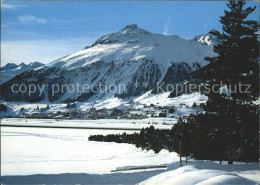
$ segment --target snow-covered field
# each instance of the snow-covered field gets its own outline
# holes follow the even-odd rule
[[[130,129],[140,129],[140,130],[145,127],[150,127],[150,125],[154,125],[155,128],[164,129],[170,129],[177,121],[177,119],[173,118],[152,118],[131,120],[131,119],[112,119],[90,120],[70,120],[48,119],[34,119],[14,118],[5,118],[1,120],[1,125],[18,125],[23,126],[21,125],[30,126],[34,126],[63,127],[76,127],[97,128],[104,128],[111,129],[115,128]]]
[[[88,141],[89,136],[95,134],[112,134],[125,132],[118,130],[57,129],[51,128],[23,128],[1,127],[1,176],[5,184],[37,184],[41,183],[46,184],[56,184],[58,183],[67,184],[135,184],[144,181],[140,184],[228,184],[257,184],[259,181],[259,163],[253,163],[249,164],[241,163],[235,163],[235,165],[220,165],[215,162],[207,161],[199,161],[190,159],[187,166],[179,168],[179,158],[176,153],[164,150],[157,154],[152,151],[144,151],[129,144],[124,144],[101,142]],[[168,169],[160,169],[120,172],[114,173],[110,170],[122,169],[131,167],[150,166],[153,165],[167,165]],[[135,131],[125,131],[132,134]],[[47,174],[44,176],[39,174]]]
[[[110,173],[111,170],[114,170],[118,167],[134,165],[134,166],[168,164],[178,159],[177,154],[166,151],[162,151],[158,154],[156,154],[152,151],[142,151],[141,149],[129,144],[122,144],[88,141],[88,137],[93,134],[110,134],[121,133],[124,131],[102,130],[59,129],[37,128],[13,128],[1,127],[1,175],[20,175],[43,174],[77,173],[100,174]],[[127,133],[133,133],[133,131],[127,131]]]

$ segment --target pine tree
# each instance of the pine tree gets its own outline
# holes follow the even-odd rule
[[[211,62],[212,68],[210,76],[212,77],[211,85],[222,82],[230,87],[230,90],[233,90],[231,96],[220,95],[216,93],[216,90],[209,93],[209,99],[205,109],[208,113],[218,115],[221,119],[215,128],[222,131],[217,133],[215,141],[219,141],[223,142],[222,145],[227,145],[229,149],[229,164],[233,164],[235,150],[239,148],[241,149],[242,143],[250,138],[253,143],[252,137],[248,135],[242,135],[246,129],[248,133],[248,125],[252,125],[250,128],[256,127],[258,120],[252,120],[242,116],[241,109],[249,113],[248,110],[254,110],[255,105],[251,101],[256,99],[258,95],[258,67],[257,63],[258,53],[258,43],[256,33],[258,29],[256,21],[251,21],[247,20],[248,15],[254,11],[256,7],[249,7],[244,10],[245,1],[230,1],[227,4],[229,11],[225,10],[225,15],[219,18],[222,25],[222,33],[216,31],[210,32],[218,38],[219,42],[214,47],[214,52],[218,54],[217,56],[212,58],[206,57],[205,59]],[[258,129],[250,131],[254,138],[258,138]],[[244,146],[244,155],[247,155],[250,151]],[[249,85],[250,87],[250,93],[244,92]],[[245,88],[238,89],[240,83]],[[247,111],[242,107],[248,106]],[[228,139],[221,141],[222,137]],[[254,149],[259,147],[254,145]],[[256,160],[255,158],[246,160]]]
[[[181,156],[186,157],[186,164],[187,162],[187,157],[191,155],[192,147],[191,142],[192,144],[192,130],[189,123],[185,122],[180,118],[179,118],[178,122],[172,127],[171,134],[173,141],[172,146],[173,144],[173,150],[179,154],[180,158],[180,162],[182,165]]]
[[[252,83],[258,81],[258,66],[257,59],[259,56],[259,46],[256,33],[258,30],[257,22],[253,21],[247,20],[248,15],[254,11],[256,7],[249,7],[244,10],[245,1],[229,1],[227,5],[230,11],[225,10],[225,15],[219,18],[222,25],[222,33],[215,30],[210,33],[216,36],[219,41],[214,47],[214,52],[218,54],[216,57],[206,57],[205,59],[212,63],[213,63],[212,77],[217,80],[217,84],[220,80],[221,81],[233,86],[239,82],[244,83],[248,83],[252,85],[253,95],[258,97],[258,85],[256,88],[256,83]],[[251,94],[237,92],[239,93],[233,93],[233,98],[238,98],[242,99],[242,94],[246,101],[251,98]]]

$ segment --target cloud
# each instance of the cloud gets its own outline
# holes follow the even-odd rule
[[[19,16],[18,19],[20,22],[25,23],[31,23],[35,22],[43,24],[47,22],[46,20],[42,18],[38,18],[32,15],[21,15],[23,16]]]
[[[41,18],[37,18],[36,20],[38,23],[42,23],[43,24],[47,22],[45,19]]]
[[[169,33],[170,24],[172,17],[172,15],[170,15],[167,20],[165,24],[163,33],[164,35],[168,35]]]
[[[35,20],[37,18],[35,16],[31,16],[23,15],[24,16],[19,16],[18,19],[19,21],[24,22],[31,22]]]
[[[2,9],[15,9],[17,8],[13,5],[10,5],[2,3],[1,6]]]
[[[28,7],[28,5],[23,5],[15,4],[11,4],[1,3],[1,9],[12,10],[16,10],[14,9],[21,8]]]

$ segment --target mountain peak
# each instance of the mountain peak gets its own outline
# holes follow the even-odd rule
[[[151,33],[145,30],[140,28],[135,24],[131,24],[126,26],[117,32],[105,35],[106,36],[103,36],[94,42],[91,46],[91,47],[95,46],[99,44],[109,44],[120,43],[131,40],[132,39],[137,38],[141,35],[151,35]]]
[[[140,29],[137,25],[138,24],[131,24],[124,27],[124,28],[119,31],[121,32],[131,31],[135,30]]]
[[[212,29],[207,33],[213,35],[210,33],[214,33],[219,32],[219,31],[215,29]]]
[[[144,34],[142,33],[148,34],[149,32],[145,30],[138,27],[137,24],[131,24],[126,26],[117,33],[119,34],[127,34],[127,35],[132,34],[136,34],[140,33],[138,34]]]
[[[205,34],[199,35],[193,38],[193,40],[194,40],[203,44],[209,45],[213,45],[219,42],[218,41],[218,40],[216,36],[210,33],[215,32],[217,32],[217,30],[213,29],[211,30],[207,33]]]
[[[33,62],[32,62],[29,64],[27,65],[35,68],[38,67],[43,66],[43,64],[37,61]]]
[[[5,66],[1,67],[1,71],[14,69],[14,68],[18,67],[18,65],[14,63],[7,63]]]
[[[129,24],[131,25],[127,25],[122,29],[134,29],[138,28],[137,24]]]
[[[22,62],[23,63],[19,64],[19,68],[21,66],[25,66],[26,64]]]

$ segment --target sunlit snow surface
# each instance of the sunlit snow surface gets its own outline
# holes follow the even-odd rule
[[[142,151],[141,149],[129,144],[123,144],[99,142],[88,141],[88,136],[92,134],[102,134],[121,133],[124,131],[100,130],[81,130],[73,129],[21,128],[13,128],[1,127],[1,175],[19,175],[42,174],[78,173],[99,174],[110,173],[111,170],[115,170],[117,167],[135,165],[133,166],[148,165],[156,165],[170,163],[178,159],[177,154],[166,151],[162,151],[158,154],[156,154],[152,151]],[[129,133],[133,133],[133,131],[126,131]]]
[[[140,183],[139,185],[155,185],[159,184],[172,185],[181,185],[179,184],[186,185],[217,185],[222,184],[224,185],[239,184],[243,185],[248,184],[256,184],[260,181],[257,182],[244,178],[236,174],[229,172],[217,170],[207,169],[197,169],[196,167],[192,166],[185,166],[174,170],[162,173],[158,175],[152,177],[145,181]],[[225,169],[225,167],[222,168]]]
[[[130,130],[131,129],[135,130],[136,129],[140,130],[143,128],[150,127],[152,123],[154,127],[160,129],[169,129],[177,122],[177,118],[158,118],[136,119],[111,119],[89,120],[76,120],[48,119],[35,119],[15,118],[5,118],[1,120],[1,125],[8,125],[13,126],[11,125],[30,126],[38,126],[59,127],[72,127],[95,128],[114,129],[118,129],[118,128]]]
[[[118,130],[56,129],[52,128],[21,128],[1,127],[1,175],[6,182],[27,182],[28,178],[34,179],[33,184],[41,182],[39,175],[33,177],[19,176],[20,175],[45,174],[50,174],[44,177],[45,184],[51,184],[61,182],[65,183],[71,177],[71,182],[85,182],[84,179],[91,184],[97,182],[115,184],[113,183],[127,184],[128,182],[137,183],[147,178],[142,184],[214,184],[255,184],[259,183],[259,163],[235,163],[235,165],[220,165],[215,162],[189,159],[188,166],[184,166],[183,168],[179,168],[179,158],[176,153],[163,150],[157,154],[152,151],[143,151],[133,145],[113,143],[88,141],[89,135],[96,134],[112,134],[125,132]],[[112,173],[111,170],[120,169],[131,167],[158,165],[165,165],[165,163],[168,167],[167,171],[163,170],[155,170],[148,172],[134,173],[138,171],[130,171],[118,173]],[[67,180],[61,175],[54,177],[53,174],[68,174],[72,175],[66,176]],[[125,131],[132,134],[135,131]],[[56,181],[51,181],[52,178],[56,178]],[[7,175],[13,175],[8,178]]]

